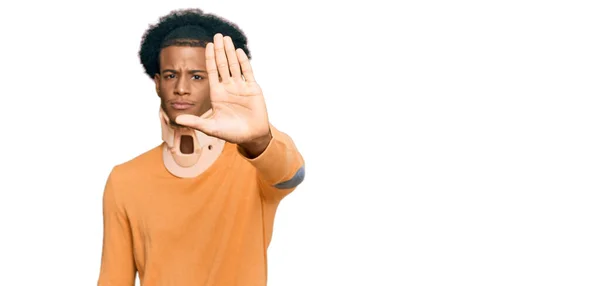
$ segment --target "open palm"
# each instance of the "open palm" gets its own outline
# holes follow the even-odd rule
[[[216,137],[235,144],[241,144],[269,134],[269,123],[264,98],[260,87],[255,80],[248,57],[242,49],[236,50],[230,37],[224,37],[220,34],[215,34],[213,43],[206,44],[206,63],[210,88],[210,97],[212,109],[200,117],[188,114],[177,116],[176,123],[194,128],[210,136]]]

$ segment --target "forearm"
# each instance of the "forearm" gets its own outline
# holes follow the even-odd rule
[[[249,142],[238,144],[242,152],[248,159],[253,159],[259,156],[263,153],[270,143],[273,138],[271,131],[267,135],[263,137],[255,139]]]
[[[264,184],[266,188],[281,189],[290,189],[295,187],[303,181],[304,175],[304,160],[291,138],[286,134],[277,130],[271,125],[271,132],[270,136],[262,140],[257,141],[244,147],[240,146],[240,151],[253,166],[257,169],[260,180]]]

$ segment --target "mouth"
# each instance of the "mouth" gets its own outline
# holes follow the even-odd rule
[[[184,102],[172,102],[171,105],[172,108],[176,110],[185,110],[190,108],[194,105],[192,103]]]

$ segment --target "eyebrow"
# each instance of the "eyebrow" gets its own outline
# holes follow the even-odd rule
[[[200,70],[196,69],[194,70],[189,70],[186,72],[193,73],[208,73],[204,70]],[[177,71],[172,69],[166,69],[162,70],[162,73],[170,72],[173,73],[177,73]]]

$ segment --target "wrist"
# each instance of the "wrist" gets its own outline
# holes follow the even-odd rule
[[[269,134],[250,140],[250,141],[238,144],[238,145],[244,152],[247,157],[252,159],[257,157],[264,152],[273,138],[272,134],[269,129]]]

